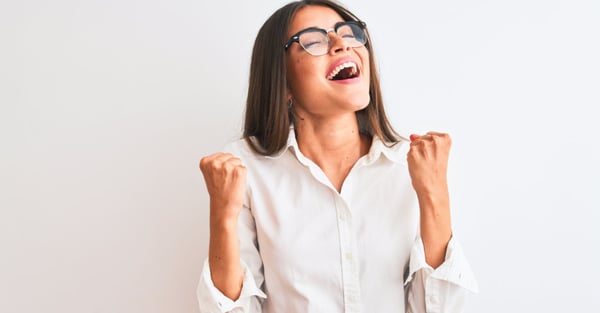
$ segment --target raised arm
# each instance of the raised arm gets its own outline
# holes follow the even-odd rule
[[[448,134],[433,132],[429,132],[423,136],[411,135],[411,145],[407,157],[408,165],[413,187],[416,191],[420,210],[420,230],[424,248],[426,261],[434,270],[444,262],[447,246],[452,234],[449,195],[447,181],[447,170],[448,158],[451,144],[451,140]]]
[[[238,236],[238,216],[242,208],[244,199],[246,179],[246,170],[240,159],[228,153],[218,153],[204,157],[200,162],[200,168],[203,174],[210,199],[210,235],[208,260],[211,272],[211,278],[215,287],[230,299],[235,300],[239,298],[244,277],[240,261],[240,252]]]

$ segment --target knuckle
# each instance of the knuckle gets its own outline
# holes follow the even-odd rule
[[[206,156],[202,158],[201,157],[199,164],[200,169],[204,171],[206,170],[210,167],[211,161],[209,157],[210,156]]]
[[[210,160],[212,161],[207,164],[208,167],[214,170],[216,170],[222,167],[223,165],[223,163],[215,159],[216,160]]]
[[[423,150],[419,147],[418,147],[414,149],[411,149],[407,155],[408,158],[415,159],[421,154],[421,150]]]
[[[446,140],[449,146],[450,145],[452,144],[452,139],[450,135],[446,134]]]
[[[242,166],[237,166],[234,168],[234,172],[239,175],[242,175],[246,173],[246,168]]]
[[[222,169],[227,173],[231,173],[233,171],[234,167],[230,162],[224,162],[221,166]]]

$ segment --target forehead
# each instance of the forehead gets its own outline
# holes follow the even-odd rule
[[[288,36],[290,36],[304,29],[311,27],[316,27],[326,29],[332,28],[337,22],[344,21],[342,17],[333,9],[325,6],[313,5],[309,5],[297,11],[289,27]]]

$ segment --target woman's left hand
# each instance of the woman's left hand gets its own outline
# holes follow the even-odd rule
[[[449,155],[451,144],[451,139],[448,134],[435,132],[429,132],[424,135],[410,135],[411,140],[410,149],[407,156],[409,170],[413,187],[419,197],[430,196],[436,196],[436,198],[443,195],[447,195],[447,168]]]
[[[449,196],[447,180],[447,170],[449,153],[451,145],[451,140],[449,134],[434,132],[429,132],[423,136],[411,135],[410,149],[407,155],[408,166],[413,186],[417,194],[420,211],[420,232],[424,247],[426,262],[435,269],[444,262],[447,244],[452,236]]]

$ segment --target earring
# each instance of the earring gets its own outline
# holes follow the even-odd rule
[[[288,101],[288,109],[291,109],[293,104],[293,100],[291,97]]]

